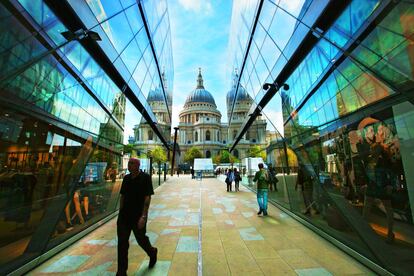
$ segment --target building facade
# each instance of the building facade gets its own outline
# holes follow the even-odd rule
[[[179,162],[184,163],[183,159],[187,150],[194,146],[201,150],[203,157],[208,158],[220,154],[221,150],[228,149],[228,145],[232,143],[234,137],[242,118],[247,116],[252,100],[247,93],[240,94],[241,102],[236,108],[239,118],[234,121],[233,125],[230,126],[226,123],[221,122],[221,113],[217,108],[214,98],[209,91],[205,90],[201,69],[199,69],[196,88],[189,94],[183,107],[179,114],[179,135],[177,140],[179,144],[181,153]],[[264,147],[266,143],[266,121],[258,119],[255,123],[250,132],[244,137],[243,142],[239,144],[236,150],[233,154],[240,159],[248,156],[248,150],[253,145]],[[234,98],[234,84],[231,89],[227,94],[227,104]],[[236,72],[235,77],[238,77]]]
[[[236,116],[231,126],[221,121],[222,114],[217,108],[214,98],[210,92],[205,89],[203,77],[200,68],[199,70],[196,87],[188,96],[182,109],[179,114],[179,130],[177,140],[180,149],[180,153],[177,164],[184,163],[184,157],[187,150],[194,146],[198,148],[202,153],[203,157],[208,158],[220,154],[220,151],[228,149],[228,145],[232,143],[243,120],[248,114],[251,105],[253,100],[243,88],[243,93],[238,94],[238,101],[235,108]],[[249,131],[243,138],[233,153],[236,157],[240,159],[248,157],[248,152],[252,145],[256,145],[265,148],[270,133],[266,131],[266,120],[259,117],[254,123]],[[134,137],[130,139],[131,143],[137,151],[138,155],[145,154],[157,146],[163,145],[153,134],[148,124],[144,121],[134,127]],[[162,102],[162,94],[157,90],[149,92],[148,101],[152,109],[158,120],[158,125],[164,128],[166,132],[169,131],[170,122],[164,122],[162,118],[167,118],[167,110],[158,102]],[[238,76],[237,72],[234,73],[234,82],[231,89],[227,94],[227,113],[230,114],[229,107],[235,95],[235,87]]]
[[[135,135],[129,139],[129,144],[133,145],[133,147],[136,152],[138,156],[146,156],[148,152],[150,152],[156,147],[163,147],[163,144],[159,137],[155,134],[150,124],[142,117],[140,123],[134,126],[133,130]],[[164,94],[161,88],[157,87],[156,89],[150,91],[147,98],[148,103],[155,116],[157,120],[157,126],[161,131],[164,137],[170,137],[171,129],[171,118],[169,115],[167,107],[165,104]],[[167,82],[165,79],[164,74],[162,74],[164,81],[163,83],[166,84]],[[169,90],[166,86],[164,90]]]
[[[249,116],[249,112],[253,101],[253,99],[242,85],[239,86],[237,97],[236,94],[237,83],[239,76],[235,69],[231,89],[227,94],[226,100],[227,110],[227,115],[228,119],[232,116],[231,124],[227,124],[227,131],[229,139],[229,144],[233,143],[237,136],[239,130],[245,118]],[[232,153],[234,155],[238,158],[241,159],[249,157],[249,149],[253,146],[258,146],[264,150],[267,145],[267,137],[271,134],[266,131],[267,123],[263,116],[259,115],[252,124],[248,131],[243,136]],[[232,112],[232,103],[235,102],[234,108]]]
[[[414,49],[412,45],[414,6],[410,0],[397,2],[376,0],[368,1],[235,1],[233,5],[232,25],[230,43],[233,63],[229,65],[229,70],[235,67],[241,68],[237,93],[244,93],[241,87],[246,87],[254,101],[248,113],[267,116],[270,130],[282,135],[271,141],[268,149],[267,162],[278,168],[279,189],[269,195],[276,203],[305,220],[324,236],[329,235],[329,239],[355,257],[365,256],[359,259],[381,275],[389,273],[408,276],[413,270],[413,226],[414,191],[412,170],[414,147],[413,129]],[[236,132],[240,141],[251,127],[254,118],[246,118]],[[237,100],[232,103],[233,114],[229,116],[230,125],[236,117]],[[297,173],[303,174],[304,181],[298,181]]]
[[[221,118],[222,116],[216,105],[215,101],[211,93],[204,88],[203,79],[201,72],[201,69],[199,69],[196,88],[188,96],[182,109],[179,114],[179,138],[177,139],[180,146],[181,154],[179,162],[183,161],[185,153],[188,149],[194,146],[202,151],[203,157],[208,158],[219,154],[220,150],[224,149],[228,140],[226,125],[221,122]]]

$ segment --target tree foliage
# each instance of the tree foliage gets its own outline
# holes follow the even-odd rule
[[[134,149],[134,145],[132,144],[128,144],[123,146],[123,150],[124,154],[132,153],[132,152]]]
[[[253,145],[249,148],[248,152],[248,156],[251,157],[260,157],[264,160],[266,160],[266,153],[265,149],[263,149],[258,145]]]
[[[240,163],[240,160],[236,157],[234,155],[230,154],[229,159],[230,162],[228,162],[232,164],[236,163]]]
[[[294,167],[298,166],[298,162],[297,157],[293,150],[287,148],[288,166],[290,167]],[[277,163],[279,164],[283,164],[283,166],[286,166],[286,159],[284,150],[280,150],[280,152],[277,159]]]
[[[133,147],[136,147],[132,144],[126,144],[128,145],[123,145],[123,153],[125,154],[129,154],[131,158],[141,158],[141,156],[138,156],[137,153],[136,149]],[[146,158],[146,157],[147,156],[143,157]]]
[[[213,161],[215,164],[224,163],[230,163],[234,164],[235,163],[239,163],[240,161],[238,158],[233,155],[228,151],[226,150],[224,150],[220,152],[220,154],[213,157]]]
[[[222,163],[221,162],[221,155],[216,155],[211,159],[213,159],[213,163],[216,164]]]
[[[167,161],[167,156],[165,151],[164,148],[160,147],[161,146],[156,146],[154,149],[148,152],[148,156],[151,157],[152,157],[154,163],[163,163]]]
[[[185,153],[184,157],[184,161],[189,163],[192,164],[194,163],[194,159],[196,158],[200,158],[202,157],[202,153],[201,152],[198,148],[193,146]]]

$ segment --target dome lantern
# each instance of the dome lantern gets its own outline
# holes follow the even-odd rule
[[[186,105],[193,103],[207,103],[212,105],[216,107],[215,101],[213,97],[210,92],[205,89],[203,84],[203,80],[201,72],[201,68],[199,68],[199,71],[197,79],[197,85],[196,87],[190,94],[187,98],[185,104]]]
[[[199,72],[197,81],[197,85],[196,89],[205,89],[203,85],[203,80],[201,72],[201,68],[199,68]]]

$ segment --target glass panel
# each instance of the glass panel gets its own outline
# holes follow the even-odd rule
[[[98,20],[98,22],[101,22],[119,12],[122,10],[122,6],[118,0],[88,0],[86,1]]]
[[[127,19],[123,12],[105,22],[105,26],[103,27],[108,37],[114,46],[118,53],[121,53],[126,46],[131,40],[133,37],[133,32],[131,29]]]
[[[268,30],[269,35],[271,36],[280,50],[283,50],[293,33],[296,27],[296,19],[281,9],[277,9],[272,22]]]

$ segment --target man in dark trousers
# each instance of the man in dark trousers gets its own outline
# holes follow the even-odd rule
[[[157,248],[153,247],[152,246],[146,234],[146,226],[151,197],[154,194],[152,184],[151,176],[139,170],[140,162],[138,159],[131,158],[128,163],[128,169],[130,173],[124,177],[120,193],[120,209],[117,224],[118,248],[118,268],[117,275],[126,275],[128,264],[128,259],[129,237],[132,230],[139,245],[140,245],[150,258],[149,263],[149,268],[152,268],[155,264],[157,260]]]

